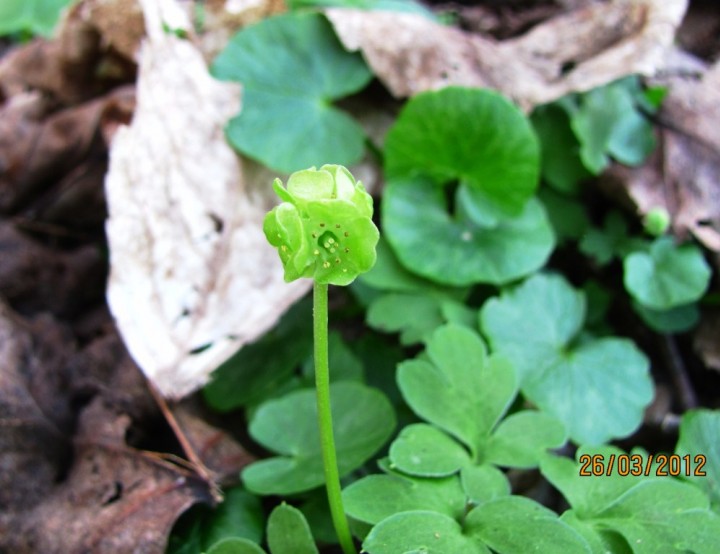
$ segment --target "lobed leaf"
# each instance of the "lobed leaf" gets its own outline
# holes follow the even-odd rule
[[[585,316],[585,299],[582,293],[573,289],[561,276],[535,275],[518,287],[506,291],[498,298],[490,298],[480,310],[480,325],[495,351],[509,358],[520,375],[520,386],[524,395],[544,411],[556,417],[564,423],[571,438],[580,443],[599,444],[613,437],[627,436],[641,423],[644,409],[652,399],[653,389],[648,360],[630,340],[610,338],[578,340]]]
[[[327,162],[348,165],[358,161],[363,152],[365,137],[361,127],[350,117],[332,105],[333,101],[358,91],[368,83],[372,75],[359,54],[351,54],[343,49],[325,18],[315,13],[295,13],[268,18],[237,33],[213,63],[212,72],[218,79],[241,81],[244,90],[243,109],[227,126],[227,135],[230,143],[245,154],[276,170],[289,173],[310,166],[318,166]]]
[[[660,237],[653,242],[648,252],[634,252],[624,258],[624,284],[631,296],[644,306],[656,310],[666,310],[696,301],[703,295],[709,284],[711,270],[704,258],[700,249],[693,245],[676,246],[671,237]]]

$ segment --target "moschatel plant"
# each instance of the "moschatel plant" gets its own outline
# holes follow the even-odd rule
[[[343,551],[347,554],[356,552],[342,504],[340,478],[332,424],[328,354],[328,285],[348,285],[360,274],[369,270],[375,264],[379,232],[372,221],[373,209],[372,198],[343,165],[324,165],[318,170],[313,168],[293,173],[288,180],[287,188],[283,188],[281,181],[277,178],[272,186],[283,202],[267,214],[264,223],[264,232],[269,242],[277,248],[285,271],[285,280],[289,282],[302,277],[313,277],[313,316],[315,376],[318,424],[325,481],[332,520]]]

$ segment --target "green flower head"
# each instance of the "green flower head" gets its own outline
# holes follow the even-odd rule
[[[325,165],[318,169],[312,168],[293,173],[288,180],[286,189],[278,178],[272,185],[283,202],[268,213],[264,221],[263,230],[270,244],[277,247],[285,272],[285,281],[289,282],[302,277],[311,277],[321,284],[348,285],[359,275],[371,269],[376,259],[375,249],[380,235],[372,220],[373,209],[372,198],[344,166],[337,165]]]

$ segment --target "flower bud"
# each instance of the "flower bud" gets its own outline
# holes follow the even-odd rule
[[[373,209],[372,198],[344,166],[337,165],[324,165],[319,170],[312,168],[293,173],[288,180],[286,189],[278,178],[273,184],[274,189],[283,202],[266,215],[263,227],[266,236],[271,245],[277,247],[285,272],[285,281],[289,282],[302,277],[310,277],[322,284],[347,285],[359,275],[371,269],[376,259],[375,249],[380,235],[372,220]]]

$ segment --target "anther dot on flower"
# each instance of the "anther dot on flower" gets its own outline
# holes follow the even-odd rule
[[[376,258],[375,248],[380,234],[372,221],[373,209],[372,198],[345,167],[337,165],[324,165],[320,169],[312,168],[296,172],[289,176],[286,189],[278,178],[272,185],[282,202],[267,214],[264,221],[264,231],[270,244],[277,248],[284,268],[284,277],[287,282],[303,277],[310,277],[322,284],[348,285],[360,274],[369,270],[374,265]],[[328,229],[343,229],[342,235],[333,231]]]

